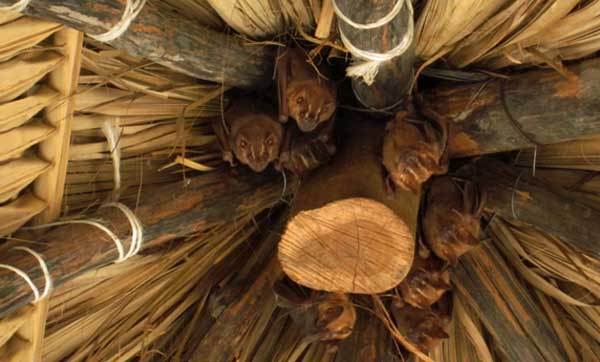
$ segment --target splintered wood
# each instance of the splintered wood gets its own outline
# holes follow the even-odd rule
[[[302,211],[292,219],[284,235],[285,242],[280,244],[279,250],[280,260],[287,275],[292,279],[313,289],[335,292],[370,293],[382,292],[392,288],[406,276],[412,264],[414,245],[410,228],[391,209],[376,201],[363,198],[351,198],[330,203],[318,209]]]

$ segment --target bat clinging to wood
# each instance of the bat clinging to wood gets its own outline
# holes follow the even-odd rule
[[[226,112],[224,116],[224,125],[222,119],[213,119],[213,127],[222,150],[224,160],[234,165],[234,156],[239,162],[248,166],[255,172],[261,172],[266,169],[268,165],[279,157],[284,131],[283,127],[277,120],[276,112],[274,108],[256,101],[240,100],[234,103]]]
[[[433,255],[424,256],[417,253],[412,267],[407,278],[398,286],[404,302],[412,306],[420,309],[424,309],[428,308],[439,300],[445,292],[451,289],[450,278],[450,274],[447,269],[443,270],[444,262]]]
[[[383,164],[394,184],[406,190],[417,192],[421,184],[428,180],[433,174],[446,174],[448,167],[448,159],[446,148],[448,133],[446,124],[441,122],[441,133],[434,129],[432,125],[428,123],[418,124],[408,121],[408,112],[403,111],[397,113],[394,119],[387,124],[383,147]]]
[[[462,182],[463,187],[450,177],[445,176],[434,179],[428,192],[425,212],[423,220],[423,233],[426,243],[437,256],[453,265],[457,263],[458,258],[479,242],[480,232],[480,221],[485,201],[485,195],[478,192],[475,185],[469,181]]]
[[[277,60],[277,75],[279,106],[279,120],[284,123],[288,121],[289,117],[293,118],[302,132],[310,132],[316,129],[319,125],[332,119],[336,109],[336,87],[332,81],[324,78],[309,62],[308,57],[302,49],[289,47],[285,51]]]
[[[277,303],[281,308],[290,309],[290,314],[295,323],[302,327],[306,334],[305,339],[308,343],[318,341],[325,342],[330,344],[330,350],[335,350],[336,343],[350,336],[353,330],[356,320],[356,310],[348,295],[339,293],[332,293],[312,291],[310,297],[301,297],[282,282],[277,282],[273,288],[276,298]]]
[[[275,166],[279,169],[287,169],[297,175],[302,175],[319,167],[329,161],[336,151],[336,146],[333,137],[333,131],[334,121],[332,120],[319,129],[309,133],[302,133],[295,124],[287,124],[284,139],[284,141],[278,162]]]

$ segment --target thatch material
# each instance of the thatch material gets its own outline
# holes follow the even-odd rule
[[[238,302],[272,255],[277,238],[264,235],[274,218],[259,205],[232,224],[217,225],[171,245],[79,277],[55,291],[51,304],[44,361],[180,361],[189,359],[207,334],[219,335],[217,319],[225,312],[231,317],[245,306]],[[220,154],[212,145],[213,136],[204,118],[219,114],[226,102],[220,85],[203,83],[89,40],[83,54],[83,68],[78,95],[64,212],[75,213],[114,198],[133,203],[149,186],[185,179],[190,167],[205,173],[220,165]],[[599,50],[600,0],[511,1],[503,0],[427,0],[419,18],[417,52],[424,61],[444,56],[450,67],[482,67],[486,69],[549,63],[563,72],[558,61],[588,56]],[[600,354],[600,317],[596,306],[600,291],[599,261],[553,237],[527,226],[492,217],[488,231],[491,243],[514,273],[524,296],[542,310],[558,342],[552,346],[574,361],[595,361]],[[30,120],[59,96],[47,87],[33,87],[62,61],[42,44],[58,27],[11,14],[0,14],[2,27],[29,24],[0,39],[0,59],[9,62],[0,88],[1,98],[11,102],[0,105],[0,136],[11,141],[0,143],[8,162],[0,164],[0,201],[6,202],[0,209],[1,233],[10,233],[47,206],[28,190],[28,185],[51,165],[25,149],[45,138],[50,129]],[[224,2],[201,0],[167,0],[179,13],[218,30],[225,24],[251,39],[268,39],[291,27],[310,28],[319,17],[321,1],[297,0],[267,0]],[[230,351],[239,361],[332,361],[347,362],[348,349],[329,355],[322,344],[308,344],[286,311],[276,307],[273,295],[266,294],[259,309],[245,311],[248,323]],[[599,151],[596,138],[524,151],[516,162],[528,170],[535,164],[536,175],[556,186],[574,190],[589,205],[600,205]],[[491,331],[464,295],[456,293],[449,339],[430,356],[437,361],[500,361],[505,359],[490,339]],[[382,332],[382,308],[375,315],[373,303],[357,300],[370,317],[365,331]],[[381,340],[356,330],[359,341]],[[0,329],[20,319],[21,315],[0,322]],[[391,332],[397,343],[404,343],[403,335]],[[0,335],[0,346],[9,338]],[[18,348],[18,339],[8,347]],[[508,300],[509,309],[517,305]],[[364,345],[366,351],[376,344]],[[8,350],[0,348],[0,357]]]
[[[83,52],[82,73],[76,99],[72,142],[65,200],[66,211],[72,212],[98,204],[114,197],[125,201],[135,198],[141,187],[171,182],[182,177],[178,172],[182,167],[160,170],[171,163],[178,154],[184,159],[212,165],[220,158],[216,148],[212,148],[214,137],[207,121],[201,118],[218,115],[227,104],[220,86],[203,83],[139,58],[132,57],[89,40]],[[112,146],[106,133],[106,125],[114,131],[115,142]]]

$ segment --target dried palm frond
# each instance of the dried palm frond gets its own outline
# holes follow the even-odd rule
[[[591,361],[597,358],[600,348],[600,279],[600,263],[597,259],[584,254],[570,245],[534,229],[530,227],[509,224],[495,218],[490,225],[492,236],[508,260],[524,279],[537,290],[537,298],[561,342],[563,349],[569,355],[570,360]]]
[[[424,60],[428,60],[441,51],[455,47],[458,43],[470,34],[506,4],[508,0],[428,0],[420,17],[416,25],[417,43],[416,54]]]
[[[211,28],[220,29],[223,27],[223,23],[219,16],[209,4],[208,0],[164,0],[167,4],[171,5],[174,9],[184,16],[189,18]]]
[[[66,183],[65,209],[71,212],[104,202],[108,199],[118,197],[122,200],[130,200],[136,197],[143,186],[172,182],[182,177],[178,172],[184,167],[159,171],[179,155],[188,154],[192,157],[200,155],[212,165],[219,159],[218,149],[213,146],[214,137],[208,118],[217,116],[225,106],[226,99],[222,95],[224,90],[221,86],[199,82],[194,79],[140,58],[131,56],[89,39],[82,53],[82,73],[75,101],[75,116],[72,130],[73,140],[70,149],[70,161]]]
[[[241,34],[253,39],[262,39],[272,37],[284,32],[286,25],[284,17],[278,1],[270,0],[207,0],[214,9],[227,24]]]
[[[268,219],[262,216],[252,223],[253,214],[246,214],[233,224],[229,223],[208,229],[173,248],[169,248],[150,255],[138,256],[125,263],[111,265],[97,272],[85,274],[62,286],[55,292],[51,301],[44,355],[44,361],[127,361],[139,356],[142,360],[165,361],[178,361],[187,343],[181,336],[190,334],[185,331],[201,328],[190,320],[210,318],[211,307],[207,302],[212,289],[219,283],[238,277],[252,278],[252,272],[263,265],[272,253],[274,246],[272,242],[249,245],[248,239],[260,232]],[[242,261],[248,261],[245,268],[233,269]],[[263,205],[257,204],[252,213],[259,214]]]

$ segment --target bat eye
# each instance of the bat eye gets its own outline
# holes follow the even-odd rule
[[[266,144],[269,146],[273,146],[274,144],[274,140],[272,138],[268,138],[270,139],[267,139]]]
[[[240,147],[243,148],[247,147],[248,144],[247,143],[245,140],[241,140],[239,144]]]
[[[301,96],[297,98],[296,101],[299,105],[300,104],[304,103],[304,97],[301,97]]]

